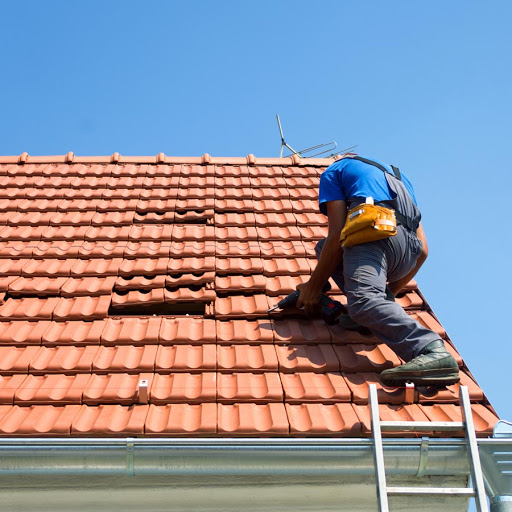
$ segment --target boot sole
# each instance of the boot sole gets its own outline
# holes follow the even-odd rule
[[[415,386],[430,386],[443,387],[455,384],[460,381],[459,371],[455,370],[447,371],[431,370],[426,372],[404,372],[403,374],[390,376],[380,376],[380,380],[383,385],[390,386],[396,386],[410,382],[414,383]]]

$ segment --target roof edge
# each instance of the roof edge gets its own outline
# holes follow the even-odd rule
[[[297,155],[281,158],[256,157],[252,154],[242,157],[213,157],[206,153],[200,157],[186,157],[168,156],[163,153],[153,156],[123,156],[116,152],[108,156],[77,156],[73,152],[69,152],[65,155],[32,156],[25,152],[19,155],[0,156],[0,164],[73,164],[108,164],[112,163],[127,164],[178,164],[201,165],[234,165],[263,166],[283,166],[324,167],[329,165],[339,157],[323,158],[302,158]]]

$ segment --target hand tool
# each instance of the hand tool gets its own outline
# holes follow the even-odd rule
[[[339,302],[332,299],[323,293],[319,302],[321,307],[320,311],[320,315],[328,325],[335,325],[338,316],[346,312],[345,307]],[[277,309],[285,309],[296,305],[300,295],[300,293],[298,290],[285,297],[274,306],[269,309],[268,313]]]

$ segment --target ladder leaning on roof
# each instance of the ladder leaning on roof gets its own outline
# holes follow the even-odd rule
[[[369,384],[370,396],[371,426],[374,444],[374,453],[376,473],[377,495],[380,512],[389,512],[388,496],[392,495],[425,496],[460,496],[475,497],[478,512],[488,512],[484,483],[468,390],[466,386],[460,386],[460,398],[463,422],[380,421],[376,384]],[[461,431],[465,431],[469,462],[471,473],[473,488],[417,487],[387,487],[382,436],[382,431],[404,432],[417,431]]]

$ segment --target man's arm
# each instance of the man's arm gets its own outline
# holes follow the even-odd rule
[[[388,286],[392,293],[396,296],[405,286],[416,274],[423,264],[427,258],[428,254],[428,247],[426,238],[423,229],[422,224],[420,223],[416,233],[418,238],[422,243],[422,250],[417,260],[415,267],[405,276],[399,280],[391,283],[390,282]]]
[[[300,285],[296,288],[300,291],[300,296],[296,307],[304,307],[307,313],[312,313],[319,303],[323,287],[330,277],[341,260],[342,254],[342,250],[339,239],[346,220],[346,202],[341,200],[326,202],[328,221],[328,234],[319,259],[317,266],[308,282]]]

